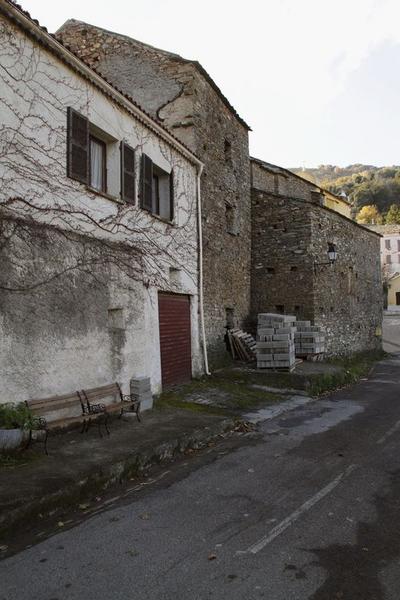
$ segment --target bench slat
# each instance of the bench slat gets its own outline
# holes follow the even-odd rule
[[[103,386],[96,388],[86,389],[84,390],[87,396],[93,397],[94,396],[104,396],[114,394],[119,394],[119,388],[117,384],[113,384],[111,385]]]
[[[80,410],[82,410],[79,400],[75,400],[73,403],[69,402],[59,403],[56,404],[52,403],[42,403],[44,404],[29,407],[33,415],[34,414],[44,414],[54,412],[58,412],[58,411],[67,409],[79,405]]]
[[[54,403],[55,404],[59,402],[68,402],[72,403],[80,400],[77,392],[69,393],[70,394],[59,395],[47,398],[37,399],[30,399],[26,401],[26,405],[31,408],[35,407],[36,405],[45,404],[45,403],[50,405]]]

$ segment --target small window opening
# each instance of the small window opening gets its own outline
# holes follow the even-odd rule
[[[276,312],[279,314],[284,314],[284,305],[276,305],[275,308]]]
[[[124,312],[122,308],[112,308],[108,310],[108,325],[110,329],[125,329],[125,325]]]
[[[295,313],[299,313],[301,309],[301,306],[299,305],[295,305],[294,308]]]
[[[237,212],[236,207],[230,204],[226,203],[225,207],[226,227],[227,232],[233,235],[237,235],[238,233],[237,216]]]
[[[266,269],[268,274],[275,274],[275,268],[271,267],[267,267],[267,269]]]
[[[226,328],[229,329],[233,329],[235,325],[234,318],[234,309],[230,307],[228,307],[225,309],[226,315]]]
[[[291,269],[290,267],[291,272],[295,272],[299,269],[298,268],[297,266],[291,266]]]
[[[231,162],[232,158],[232,146],[231,142],[227,139],[225,139],[224,146],[224,153],[225,161],[227,162]]]

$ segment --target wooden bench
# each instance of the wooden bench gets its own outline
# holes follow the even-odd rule
[[[123,394],[119,383],[113,383],[94,388],[81,390],[79,394],[81,402],[86,408],[86,413],[89,419],[88,428],[92,419],[96,419],[105,414],[104,424],[108,435],[109,434],[108,423],[108,415],[119,412],[119,419],[126,412],[134,412],[139,422],[141,421],[140,412],[140,401],[136,399],[133,394]],[[110,397],[114,398],[112,402],[108,404],[98,402]]]
[[[78,392],[72,392],[72,393],[41,399],[26,400],[25,403],[30,410],[38,426],[38,430],[45,431],[44,444],[46,455],[48,455],[47,444],[48,435],[50,431],[55,430],[64,429],[75,424],[82,423],[82,433],[88,425],[89,416],[86,405],[82,401]],[[62,415],[62,411],[76,412],[73,416],[68,416]],[[32,428],[29,433],[28,447],[32,441]]]

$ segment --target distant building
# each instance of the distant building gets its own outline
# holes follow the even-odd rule
[[[375,232],[379,233],[382,236],[380,248],[382,272],[384,279],[388,279],[393,275],[400,272],[400,225],[394,224],[392,225],[368,225],[368,228]]]
[[[394,310],[392,309],[400,310],[400,273],[396,272],[387,279],[387,293],[388,307],[387,305],[388,310]]]

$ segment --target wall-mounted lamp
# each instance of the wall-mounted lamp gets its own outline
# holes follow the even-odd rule
[[[331,267],[336,261],[338,256],[337,252],[336,245],[332,243],[328,243],[328,248],[327,252],[329,260],[327,262],[323,262],[319,263],[314,262],[314,271],[316,274],[317,270],[317,267],[330,265]]]

